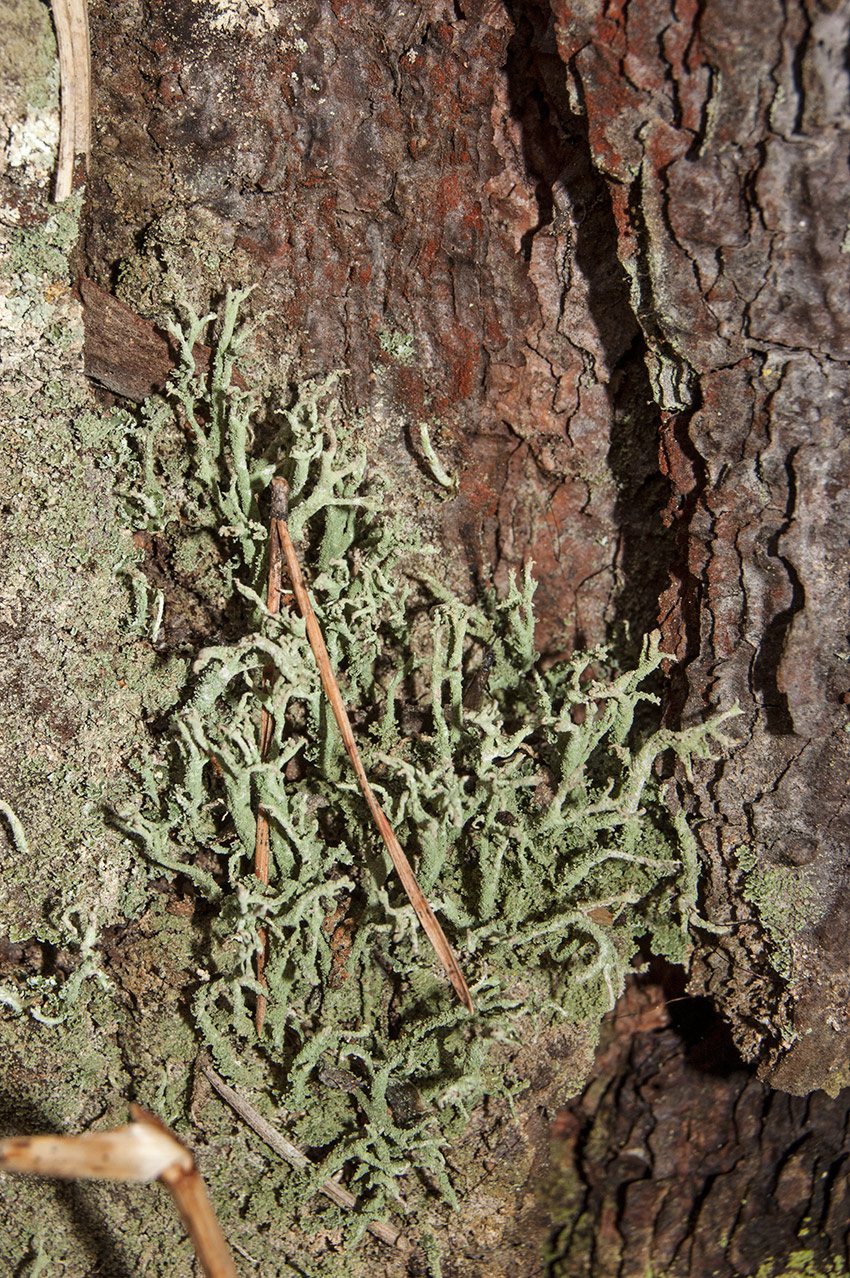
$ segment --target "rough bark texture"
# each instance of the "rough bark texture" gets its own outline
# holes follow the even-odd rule
[[[266,315],[264,341],[275,357],[308,373],[345,366],[349,403],[384,420],[389,447],[421,419],[433,423],[439,443],[460,463],[460,496],[447,517],[446,536],[462,546],[472,576],[495,569],[500,581],[531,552],[541,584],[537,602],[546,635],[559,644],[596,639],[617,616],[622,571],[638,567],[646,588],[630,595],[633,625],[646,630],[664,577],[665,555],[651,552],[663,529],[646,518],[666,497],[654,455],[655,416],[624,273],[617,260],[610,201],[592,165],[581,118],[567,104],[565,76],[546,15],[488,5],[303,4],[275,16],[283,24],[258,33],[234,22],[217,31],[215,10],[189,4],[95,6],[95,58],[102,137],[94,162],[86,256],[99,283],[115,283],[129,304],[156,313],[172,300],[162,286],[164,265],[194,282],[200,270],[174,247],[200,237],[218,256],[205,281],[207,294],[228,279],[260,284],[252,304]]]
[[[597,639],[621,616],[645,630],[660,612],[666,642],[679,663],[673,709],[690,719],[739,701],[738,749],[719,777],[711,768],[698,781],[699,835],[709,867],[705,904],[712,919],[733,925],[729,940],[695,965],[694,983],[722,1002],[743,1050],[775,1084],[799,1092],[846,1082],[849,990],[845,852],[850,754],[846,722],[847,492],[845,317],[848,98],[844,10],[804,3],[577,5],[555,0],[550,5],[303,4],[269,20],[186,3],[94,8],[99,128],[86,252],[94,273],[154,311],[163,304],[163,268],[185,267],[200,293],[228,278],[257,282],[267,347],[309,371],[349,367],[348,400],[384,422],[384,448],[399,450],[414,423],[427,418],[460,466],[461,488],[442,529],[459,572],[503,574],[531,553],[540,579],[541,636],[551,644]],[[201,277],[177,246],[205,241]],[[674,552],[657,516],[665,499]]]
[[[850,1114],[847,1093],[833,1100],[820,1093],[802,1099],[775,1091],[741,1067],[725,1025],[718,1021],[706,999],[667,1002],[661,985],[632,986],[607,1025],[591,1081],[583,1094],[559,1112],[553,1125],[552,1166],[560,1187],[564,1225],[553,1239],[552,1278],[641,1278],[650,1273],[671,1278],[730,1278],[759,1272],[810,1275],[840,1271],[850,1252],[848,1171]]]
[[[739,747],[720,775],[706,774],[699,781],[700,837],[711,868],[706,898],[710,918],[735,921],[730,941],[698,963],[696,980],[717,998],[732,1021],[740,1046],[773,1084],[801,1094],[819,1086],[833,1092],[847,1082],[848,970],[846,867],[850,757],[847,734],[848,497],[846,283],[848,80],[845,58],[847,12],[829,5],[717,2],[705,7],[653,3],[596,10],[554,3],[558,42],[576,100],[584,104],[594,162],[606,176],[618,228],[618,252],[632,279],[635,310],[647,339],[649,365],[662,415],[661,460],[672,486],[668,515],[678,533],[679,558],[661,610],[665,638],[682,665],[679,685],[684,718],[702,715],[707,705],[740,702]],[[787,947],[774,978],[757,932],[745,924],[747,886],[734,869],[738,846],[749,845],[757,860],[763,904],[772,905],[773,940]]]

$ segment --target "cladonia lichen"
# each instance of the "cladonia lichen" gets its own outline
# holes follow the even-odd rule
[[[383,351],[398,363],[406,366],[413,363],[416,348],[414,335],[391,329],[382,329],[378,334],[378,339]]]
[[[682,732],[637,726],[636,710],[655,701],[645,684],[663,659],[657,634],[647,637],[636,669],[618,672],[604,647],[543,667],[535,654],[532,568],[503,595],[462,601],[437,578],[433,554],[401,516],[387,516],[387,481],[335,427],[334,376],[303,386],[289,407],[270,413],[232,385],[239,295],[233,295],[221,316],[209,388],[198,382],[191,350],[208,320],[192,315],[180,335],[182,360],[165,403],[149,403],[138,426],[138,485],[125,493],[137,523],[184,538],[211,536],[221,551],[212,581],[239,606],[239,630],[215,638],[197,655],[166,750],[134,760],[139,796],[118,813],[122,827],[155,865],[185,876],[216,908],[192,1005],[193,1021],[226,1077],[262,1090],[292,1115],[288,1133],[317,1156],[316,1174],[292,1183],[299,1198],[346,1166],[367,1206],[355,1229],[399,1197],[399,1178],[413,1164],[452,1200],[445,1151],[483,1095],[508,1095],[525,1085],[504,1068],[504,1050],[554,1020],[600,1018],[620,993],[640,936],[673,961],[685,958],[698,917],[696,845],[674,798],[677,781],[658,776],[661,757],[686,761],[722,742],[718,718]],[[271,616],[263,600],[266,489],[273,474],[284,474],[291,486],[291,533],[300,546],[312,597],[373,784],[461,958],[478,1010],[471,1021],[443,980],[368,817],[322,691],[301,621],[288,607]],[[269,935],[267,1019],[259,1043],[253,1027],[259,927]],[[258,804],[271,820],[271,876],[266,886],[251,872]],[[275,724],[271,751],[260,752],[260,707],[270,710]]]
[[[92,913],[84,903],[74,903],[60,911],[51,922],[63,945],[73,957],[76,967],[66,979],[60,979],[54,974],[32,974],[23,985],[0,984],[0,1005],[17,1014],[27,1013],[34,1020],[48,1026],[59,1026],[67,1020],[87,983],[93,980],[104,992],[112,989],[112,983],[101,968],[98,950],[99,930],[96,912]]]

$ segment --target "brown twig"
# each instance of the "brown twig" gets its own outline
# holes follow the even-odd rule
[[[204,1183],[191,1152],[180,1145],[183,1156],[166,1166],[157,1177],[170,1190],[184,1225],[192,1241],[199,1262],[207,1278],[239,1278],[222,1231],[209,1199]],[[137,1105],[130,1105],[130,1111],[135,1122],[152,1125],[177,1143],[170,1130],[153,1115]]]
[[[200,1070],[218,1093],[270,1147],[292,1166],[299,1169],[313,1168],[310,1159],[296,1146],[287,1140],[259,1114],[257,1110],[222,1079],[210,1065],[201,1063]],[[358,1201],[354,1195],[333,1180],[328,1180],[320,1187],[319,1192],[328,1197],[339,1206],[349,1210],[358,1207]],[[408,1244],[401,1232],[380,1222],[371,1222],[368,1226],[369,1231],[382,1242],[399,1249],[407,1249]]]
[[[281,602],[281,576],[282,566],[280,542],[276,532],[275,520],[281,515],[274,503],[279,491],[273,487],[269,539],[269,562],[267,584],[267,609],[273,615],[279,614]],[[257,810],[254,866],[256,876],[266,885],[269,881],[270,835],[268,811],[260,804]],[[267,760],[274,733],[274,720],[270,711],[264,706],[262,710],[260,736],[260,757],[263,762]],[[268,951],[268,938],[266,928],[260,928],[258,935],[258,945],[256,968],[258,982],[265,988],[267,983],[264,974]],[[255,1013],[255,1025],[257,1036],[261,1034],[265,1020],[267,1001],[265,994],[260,993],[257,998]],[[263,670],[263,685],[266,690],[272,687],[275,674],[274,663],[268,663]]]
[[[130,1105],[132,1122],[108,1131],[87,1132],[74,1136],[47,1135],[9,1138],[0,1142],[0,1170],[67,1179],[103,1179],[134,1183],[146,1183],[158,1178],[169,1189],[194,1246],[198,1260],[207,1278],[238,1278],[229,1250],[192,1154],[159,1119],[137,1105]]]
[[[78,153],[84,155],[87,168],[90,148],[91,74],[87,0],[51,0],[51,4],[59,54],[61,103],[60,140],[54,191],[55,202],[61,202],[71,194],[75,158]]]
[[[272,523],[280,543],[297,604],[305,622],[308,639],[316,661],[324,690],[329,700],[347,752],[354,768],[361,790],[406,893],[453,986],[462,1002],[471,1014],[474,1010],[473,1001],[456,957],[435,915],[419,886],[409,861],[376,798],[369,782],[355,742],[351,725],[318,623],[305,587],[298,560],[287,526],[289,487],[284,479],[272,479]]]

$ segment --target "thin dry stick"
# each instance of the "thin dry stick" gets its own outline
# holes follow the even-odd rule
[[[191,1239],[201,1266],[208,1278],[239,1278],[222,1231],[207,1194],[205,1185],[190,1151],[182,1147],[184,1157],[171,1163],[161,1171],[158,1178],[170,1190],[182,1220]],[[172,1132],[154,1116],[137,1105],[130,1105],[131,1115],[136,1122],[151,1124],[173,1139]]]
[[[309,1158],[296,1146],[289,1142],[259,1114],[257,1110],[222,1079],[212,1067],[201,1063],[201,1071],[219,1094],[271,1148],[293,1167],[304,1169],[313,1167]],[[327,1180],[318,1191],[345,1209],[355,1209],[358,1205],[358,1199],[342,1186],[332,1180]],[[405,1251],[409,1245],[401,1232],[380,1222],[371,1222],[368,1226],[369,1231],[382,1242]]]
[[[289,489],[285,479],[272,479],[272,499],[273,521],[286,563],[295,598],[306,625],[307,636],[318,667],[322,684],[328,698],[367,805],[376,824],[406,893],[452,984],[462,1002],[470,1013],[474,1012],[473,1001],[456,957],[435,915],[419,886],[409,861],[378,802],[370,785],[355,742],[351,725],[318,623],[306,590],[295,550],[286,522]]]
[[[238,1278],[229,1250],[192,1154],[155,1116],[135,1105],[130,1106],[132,1122],[112,1130],[87,1132],[74,1136],[45,1135],[9,1138],[0,1142],[0,1170],[68,1179],[102,1179],[133,1183],[147,1183],[157,1178],[169,1189],[192,1241],[200,1264],[207,1278]]]
[[[51,4],[59,54],[61,99],[60,140],[54,191],[55,202],[61,202],[71,194],[75,157],[78,153],[84,155],[87,168],[90,148],[91,88],[90,48],[87,0],[51,0]]]
[[[269,541],[270,546],[267,586],[267,609],[273,616],[279,613],[281,601],[281,549],[275,523],[278,513],[273,505],[277,491],[273,488]],[[256,876],[264,883],[269,883],[270,835],[268,811],[260,804],[257,813],[254,865]],[[262,710],[260,737],[260,758],[264,763],[267,759],[274,733],[274,718],[265,705]],[[267,985],[264,973],[268,952],[268,936],[265,928],[260,928],[258,935],[258,945],[256,968],[258,982],[266,989]],[[257,998],[255,1013],[255,1028],[258,1036],[262,1033],[267,1007],[266,994],[260,993]],[[263,669],[263,687],[269,689],[274,681],[275,668],[273,663],[269,663]]]

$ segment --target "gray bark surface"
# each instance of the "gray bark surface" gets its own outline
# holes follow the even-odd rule
[[[727,1029],[703,999],[675,999],[667,1004],[664,986],[644,984],[631,987],[606,1026],[590,1083],[583,1094],[559,1110],[552,1127],[552,1175],[560,1178],[563,1224],[554,1233],[551,1278],[640,1278],[651,1272],[670,1278],[736,1278],[743,1274],[817,1274],[843,1271],[850,1249],[848,1185],[848,1092],[834,1099],[819,1092],[800,1098],[776,1091],[742,1067]]]

